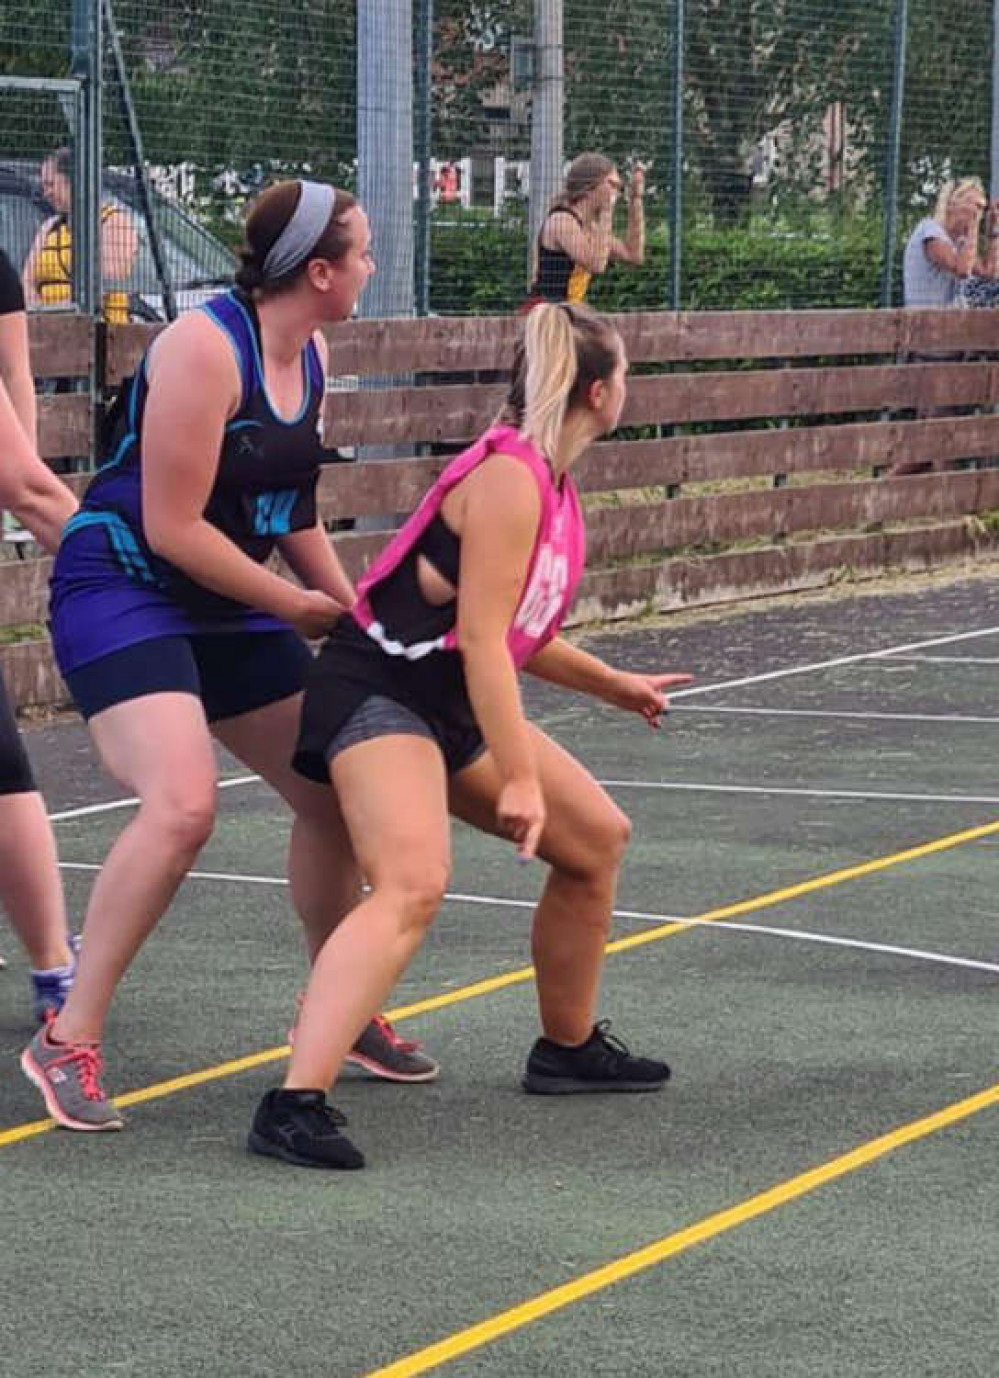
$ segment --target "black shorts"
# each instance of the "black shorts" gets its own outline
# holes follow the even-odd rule
[[[0,795],[33,793],[37,788],[2,677],[0,675]]]
[[[416,663],[388,655],[349,617],[343,617],[331,633],[309,675],[297,748],[292,762],[297,772],[316,782],[329,782],[328,763],[341,751],[360,742],[399,733],[429,737],[439,746],[448,773],[453,775],[472,763],[485,749],[484,740],[472,713],[458,655],[453,652],[435,652]]]
[[[201,699],[209,723],[235,717],[300,693],[314,658],[306,643],[293,631],[217,633],[168,636],[142,641],[101,657],[67,674],[66,680],[79,711],[86,720],[111,706],[159,692],[188,692]]]

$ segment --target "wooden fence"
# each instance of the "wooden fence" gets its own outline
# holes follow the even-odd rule
[[[817,586],[847,577],[874,577],[891,569],[920,570],[958,559],[993,557],[992,513],[999,504],[999,380],[999,311],[818,312],[640,313],[617,318],[634,372],[619,437],[594,445],[578,468],[587,501],[590,561],[573,617],[578,623]],[[390,446],[413,457],[368,464],[332,464],[322,473],[321,508],[326,519],[410,512],[448,459],[431,451],[465,442],[487,425],[505,396],[502,384],[461,380],[507,367],[521,322],[513,318],[441,318],[428,320],[352,321],[330,330],[331,370],[343,386],[326,397],[325,434],[331,447]],[[31,320],[33,359],[39,377],[96,375],[110,389],[133,369],[156,327],[126,324],[98,335],[88,319],[45,316]],[[50,460],[90,454],[94,422],[89,391],[40,396],[39,449]],[[36,559],[0,565],[0,635],[44,622],[49,561]],[[56,703],[65,697],[44,639],[4,645],[0,659],[12,696],[19,705]],[[348,570],[357,574],[386,539],[383,532],[343,531],[334,537]],[[901,458],[963,464],[958,470],[889,479],[883,472]],[[380,379],[414,378],[420,386],[380,386]],[[899,362],[933,353],[951,358]],[[945,407],[961,414],[925,415]]]

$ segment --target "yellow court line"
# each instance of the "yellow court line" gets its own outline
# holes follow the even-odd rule
[[[674,921],[606,944],[606,953],[613,954],[697,928],[708,922],[756,911],[976,840],[999,831],[998,820],[850,867],[844,868],[781,889],[703,913],[690,922]],[[119,1108],[157,1099],[283,1059],[289,1052],[286,1044],[115,1097],[114,1102]],[[396,1022],[476,998],[534,979],[534,969],[530,965],[387,1011],[387,1017]],[[56,1128],[51,1119],[28,1122],[0,1133],[0,1149]]]
[[[846,1153],[614,1261],[374,1371],[365,1378],[415,1378],[608,1287],[753,1220],[873,1162],[900,1147],[926,1137],[999,1103],[999,1084],[941,1110],[897,1128]]]

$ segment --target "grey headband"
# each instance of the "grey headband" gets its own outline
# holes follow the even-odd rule
[[[335,189],[327,184],[302,180],[300,184],[301,192],[295,211],[267,254],[262,267],[262,276],[265,281],[275,281],[287,275],[306,261],[328,225],[334,208],[336,196]]]

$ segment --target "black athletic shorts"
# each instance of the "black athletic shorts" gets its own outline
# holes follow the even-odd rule
[[[437,742],[449,774],[455,774],[473,762],[486,748],[468,698],[460,658],[456,652],[436,651],[415,663],[386,653],[348,616],[343,616],[332,631],[309,673],[298,742],[292,765],[301,775],[318,782],[329,781],[328,764],[338,752],[367,739],[400,733],[425,736]]]
[[[37,788],[26,752],[21,738],[3,680],[0,675],[0,795],[34,792]]]
[[[79,712],[87,719],[112,706],[159,692],[189,692],[201,700],[209,723],[242,715],[301,692],[313,659],[307,644],[292,630],[272,632],[245,632],[178,635],[148,639],[101,657],[67,674],[66,679]]]

